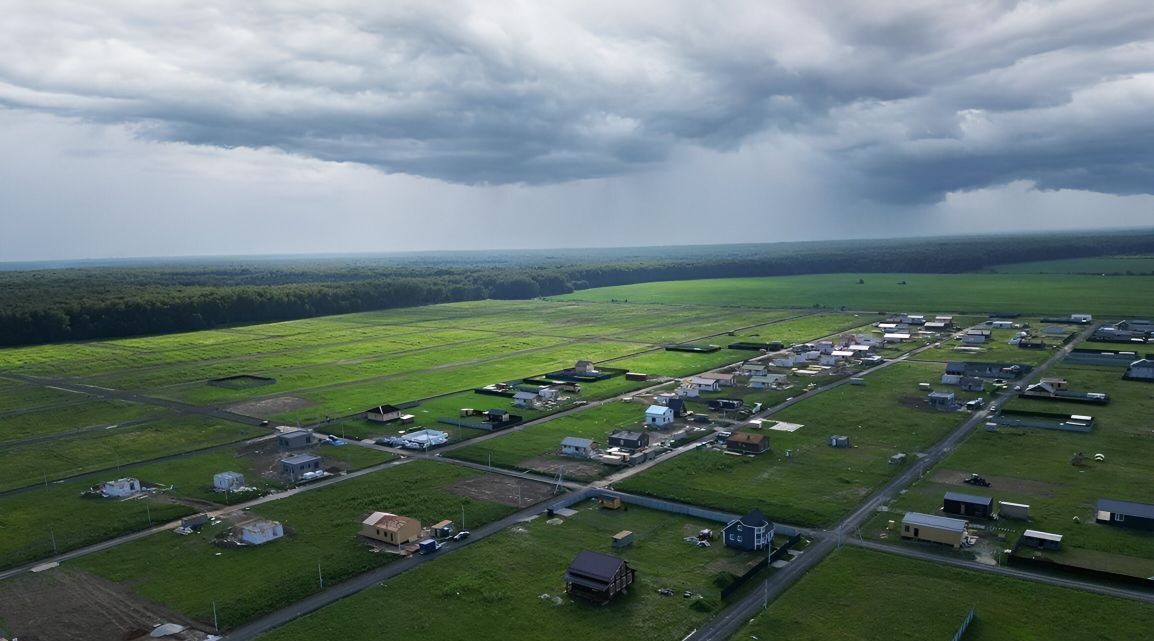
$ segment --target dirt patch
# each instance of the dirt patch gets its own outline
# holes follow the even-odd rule
[[[253,375],[237,375],[228,377],[215,379],[208,381],[209,385],[236,390],[244,390],[276,384],[276,379],[272,378]]]
[[[938,409],[930,405],[926,398],[921,396],[912,396],[906,395],[898,398],[897,401],[901,406],[911,409],[929,412],[947,412],[952,410]]]
[[[560,472],[565,480],[572,480],[591,481],[600,478],[604,472],[605,468],[602,464],[589,461],[582,461],[575,459],[560,460],[546,456],[521,461],[517,465],[523,468],[551,476],[555,476]]]
[[[237,414],[261,418],[296,410],[311,406],[312,402],[305,399],[293,396],[279,396],[266,399],[241,403],[230,406],[226,409]]]
[[[121,641],[148,638],[148,634],[156,625],[171,622],[193,627],[194,622],[165,608],[139,599],[121,586],[86,573],[57,568],[34,574],[25,574],[0,584],[0,617],[5,623],[8,634],[26,641]],[[168,639],[183,641],[206,638],[206,634],[194,630]]]
[[[1060,485],[1046,482],[1018,478],[983,475],[991,484],[990,488],[969,485],[961,482],[965,479],[970,477],[970,472],[960,472],[953,470],[940,470],[935,472],[931,478],[933,482],[967,488],[978,494],[996,491],[1002,493],[1018,494],[1043,498],[1052,498],[1056,496]]]
[[[554,495],[554,487],[543,483],[501,475],[487,474],[481,476],[465,479],[446,488],[452,493],[474,499],[499,503],[507,505],[525,507],[541,501]]]

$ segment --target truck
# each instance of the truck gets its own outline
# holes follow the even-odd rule
[[[430,554],[434,553],[442,547],[442,543],[432,538],[423,540],[418,543],[420,554]]]

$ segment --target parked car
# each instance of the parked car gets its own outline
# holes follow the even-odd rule
[[[470,531],[464,530],[456,533],[452,538],[455,541],[460,541],[466,539],[471,535]]]

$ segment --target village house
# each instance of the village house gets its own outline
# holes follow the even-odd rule
[[[384,423],[395,421],[400,419],[401,415],[401,410],[395,406],[384,404],[365,411],[365,418],[370,421]]]
[[[527,408],[532,407],[535,405],[538,398],[538,394],[534,392],[521,391],[515,393],[513,397],[513,404],[517,407]]]
[[[389,544],[398,546],[417,541],[421,537],[422,529],[421,522],[417,519],[379,511],[371,514],[362,521],[360,532],[362,536]]]
[[[636,571],[623,559],[599,552],[582,550],[568,568],[565,574],[566,591],[570,596],[577,597],[598,604],[605,604],[624,591],[634,582]]]
[[[736,432],[727,438],[726,443],[727,451],[745,454],[759,454],[769,450],[769,440],[767,436],[763,434],[757,434],[749,432]]]
[[[713,380],[717,381],[719,386],[733,386],[735,377],[734,374],[724,373],[706,372],[708,373],[699,374],[696,378]]]
[[[213,486],[215,490],[222,491],[235,491],[244,487],[245,479],[242,473],[229,471],[214,474],[213,479]]]
[[[651,426],[659,428],[667,426],[673,423],[674,419],[674,413],[672,409],[666,406],[654,405],[650,405],[645,412],[645,424]]]
[[[304,448],[316,444],[317,441],[312,430],[293,429],[280,433],[277,437],[278,447],[283,450],[291,450]]]
[[[746,363],[742,365],[741,370],[742,374],[749,376],[763,376],[768,372],[768,368],[766,365],[758,363]]]
[[[770,550],[775,528],[774,524],[765,517],[757,508],[753,508],[749,513],[742,517],[729,522],[723,529],[724,546],[749,551]]]
[[[1154,359],[1146,358],[1134,361],[1128,366],[1124,379],[1128,380],[1149,381],[1154,381]]]
[[[976,496],[957,492],[945,492],[943,499],[943,512],[955,515],[980,518],[990,518],[993,513],[993,499],[989,497]]]
[[[566,437],[562,439],[560,449],[560,455],[579,458],[591,458],[594,452],[594,441],[586,438],[572,437]]]
[[[788,382],[787,376],[783,374],[765,374],[767,375],[754,376],[749,379],[749,387],[757,389],[766,389],[785,386]]]
[[[301,480],[307,475],[321,471],[322,458],[309,454],[296,454],[280,460],[280,474],[293,482]]]
[[[1096,519],[1097,522],[1131,529],[1154,530],[1154,505],[1109,499],[1098,499]]]
[[[608,443],[610,447],[615,447],[627,450],[640,450],[650,445],[650,437],[647,432],[637,431],[628,431],[620,430],[611,433],[608,437]]]
[[[142,487],[139,479],[129,477],[119,479],[100,483],[100,493],[106,497],[122,497],[134,495],[142,491]]]
[[[690,379],[690,384],[697,388],[699,391],[706,392],[717,392],[720,388],[720,383],[716,379],[706,378],[699,376]]]

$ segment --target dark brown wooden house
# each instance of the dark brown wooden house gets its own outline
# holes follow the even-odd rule
[[[565,574],[566,590],[568,594],[598,604],[605,604],[624,591],[635,581],[635,570],[623,559],[610,555],[583,549],[576,557]]]
[[[729,437],[726,441],[726,446],[729,451],[745,454],[759,454],[769,450],[769,440],[766,435],[747,432],[736,432]]]

